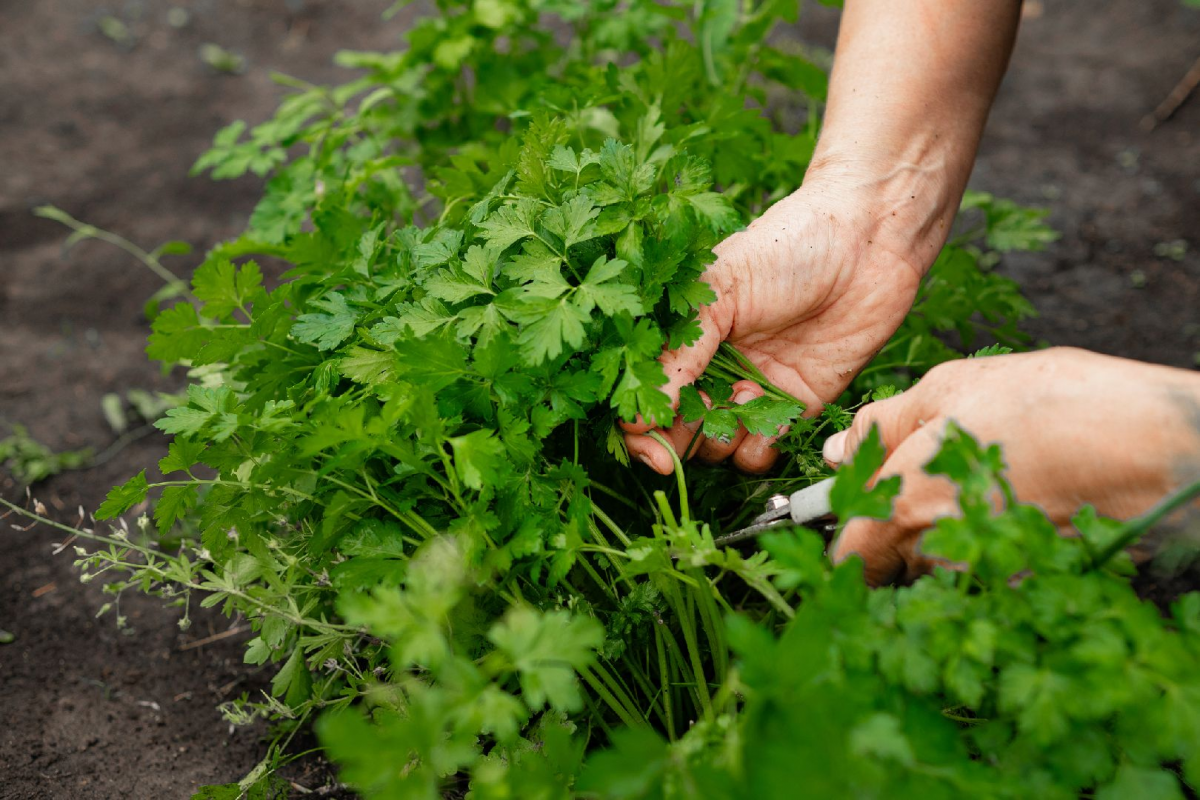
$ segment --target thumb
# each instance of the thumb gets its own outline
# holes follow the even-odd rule
[[[893,449],[875,480],[899,475],[901,486],[889,520],[860,518],[849,520],[830,549],[834,562],[840,562],[854,554],[865,561],[864,576],[869,585],[876,586],[901,580],[910,581],[930,570],[935,562],[918,552],[919,537],[940,517],[957,513],[956,494],[953,484],[943,477],[928,474],[924,468],[940,449],[945,428],[945,419],[923,426]]]
[[[681,387],[691,384],[702,375],[716,353],[721,343],[727,336],[730,326],[725,323],[726,316],[722,303],[723,298],[719,297],[713,305],[702,307],[698,315],[702,335],[693,344],[671,350],[665,348],[659,359],[668,381],[660,389],[670,397],[671,408],[678,408]],[[657,425],[644,421],[640,415],[636,421],[620,423],[623,430],[633,434],[644,434],[658,426],[670,426],[671,420],[656,420]]]
[[[914,390],[866,405],[857,412],[850,428],[834,434],[827,439],[823,451],[823,457],[832,467],[851,461],[857,449],[875,426],[879,428],[882,443],[889,454],[894,452],[911,434],[925,424],[923,416],[926,412],[925,404],[918,391]]]

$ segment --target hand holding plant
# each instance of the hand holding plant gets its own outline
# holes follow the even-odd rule
[[[669,382],[664,389],[677,403],[680,389],[702,376],[723,340],[734,346],[775,385],[805,403],[810,416],[819,412],[825,403],[834,401],[888,340],[908,313],[929,262],[912,248],[915,237],[877,209],[893,206],[883,187],[866,182],[854,186],[844,180],[825,180],[811,172],[804,186],[714,249],[718,257],[703,276],[717,294],[716,302],[699,310],[702,335],[694,345],[667,351],[661,359]],[[722,442],[704,437],[688,452],[710,462],[731,456],[737,466],[748,472],[766,472],[777,456],[768,444],[775,438],[749,434],[741,427],[733,440]],[[662,475],[672,471],[672,459],[660,443],[646,434],[652,428],[640,421],[624,425],[628,450]],[[696,428],[678,416],[673,425],[658,430],[682,457]],[[763,392],[749,383],[739,387],[744,402]]]

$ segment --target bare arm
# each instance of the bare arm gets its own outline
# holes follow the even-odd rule
[[[699,313],[703,335],[695,345],[664,353],[662,359],[672,399],[703,372],[722,341],[728,340],[760,368],[771,381],[808,404],[810,414],[838,396],[895,331],[910,308],[920,283],[944,242],[970,171],[987,113],[1012,49],[1020,0],[846,0],[823,132],[803,186],[715,249],[719,258],[704,275],[719,297]],[[731,441],[702,440],[698,449],[685,453],[695,429],[677,419],[656,421],[679,455],[714,462],[731,457],[737,466],[753,473],[768,470],[777,456],[770,439],[740,431]],[[669,473],[673,462],[664,448],[645,434],[650,424],[626,423],[629,452],[660,473]],[[756,387],[743,387],[741,403],[762,392]]]
[[[913,240],[926,270],[943,245],[971,171],[990,107],[1008,64],[1019,20],[1021,0],[847,0],[840,28],[823,130],[809,173],[810,177],[843,176],[860,183],[882,202],[874,209],[877,217],[897,216],[898,228]]]

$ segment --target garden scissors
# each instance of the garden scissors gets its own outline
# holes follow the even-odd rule
[[[715,545],[722,546],[739,542],[775,528],[790,525],[807,525],[824,519],[823,523],[815,527],[822,532],[831,532],[833,528],[831,513],[830,494],[834,479],[827,478],[788,495],[774,495],[767,502],[765,511],[753,519],[747,527],[716,538]]]

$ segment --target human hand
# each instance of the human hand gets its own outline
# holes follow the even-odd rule
[[[807,180],[803,187],[768,210],[762,217],[715,248],[718,257],[703,276],[717,294],[717,300],[699,312],[703,335],[693,346],[665,352],[661,360],[669,381],[664,389],[677,405],[680,388],[699,378],[723,340],[735,346],[774,384],[804,402],[810,415],[837,397],[894,332],[910,308],[921,279],[941,245],[919,247],[936,214],[910,202],[908,186],[896,187],[865,181],[820,178]],[[713,463],[732,457],[734,464],[746,472],[765,472],[775,461],[774,438],[748,434],[743,427],[729,443],[702,437],[690,453],[684,453],[699,423],[685,424],[679,418],[658,430],[680,455]],[[666,449],[647,434],[652,426],[639,422],[623,424],[629,452],[661,474],[669,474],[674,463]],[[742,404],[764,394],[761,388],[748,380],[734,384],[733,402]],[[903,194],[904,204],[889,200],[899,189]]]
[[[945,477],[927,474],[923,468],[938,451],[949,420],[985,444],[1000,443],[1016,499],[1039,506],[1056,525],[1064,528],[1082,505],[1091,503],[1100,514],[1123,520],[1140,515],[1172,491],[1200,478],[1200,375],[1063,347],[1042,352],[957,361],[939,365],[908,392],[861,408],[851,428],[829,438],[823,455],[833,466],[850,459],[873,425],[878,425],[888,455],[878,477],[900,475],[903,481],[889,521],[851,519],[833,549],[836,562],[855,554],[864,558],[866,579],[873,585],[910,580],[931,569],[933,562],[918,552],[919,537],[940,517],[958,514],[955,486]]]

